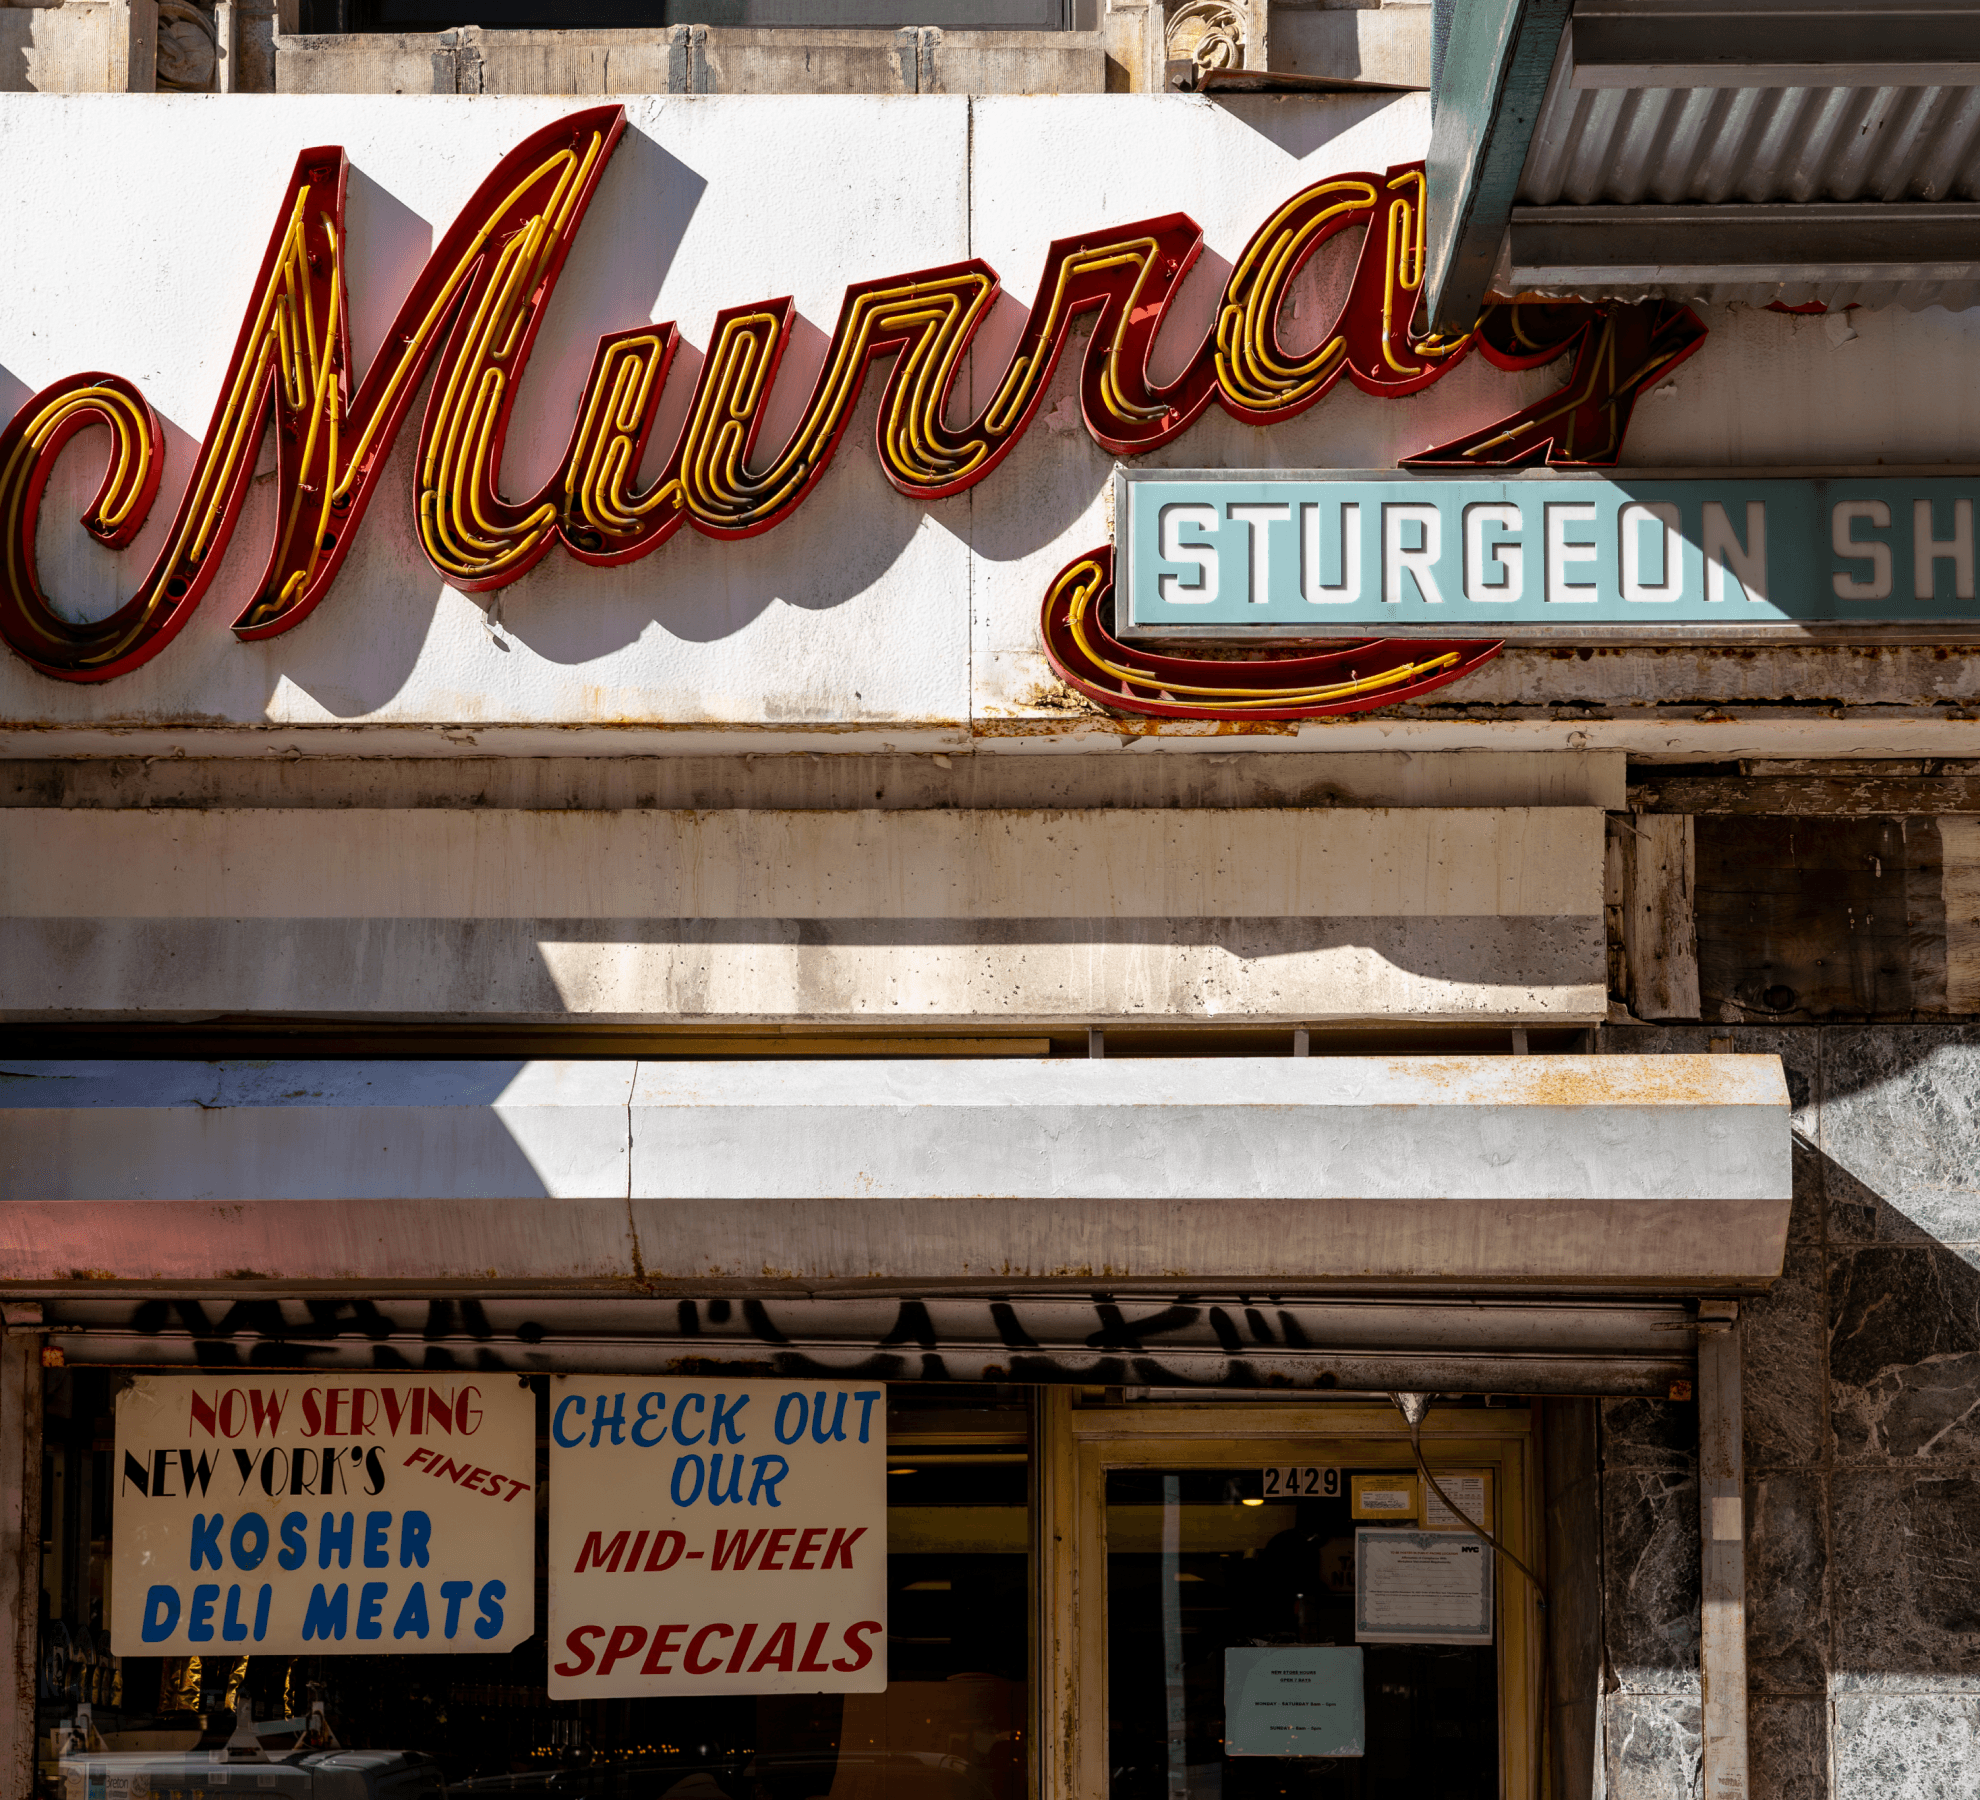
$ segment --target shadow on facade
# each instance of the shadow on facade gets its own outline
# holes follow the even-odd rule
[[[1967,1793],[1980,1751],[1980,1139],[1980,1031],[1961,1025],[1607,1030],[1604,1048],[1643,1053],[1705,1050],[1712,1039],[1783,1056],[1796,1109],[1795,1206],[1782,1280],[1744,1310],[1750,1714],[1754,1800],[1868,1792]],[[1599,1421],[1602,1740],[1574,1739],[1608,1769],[1610,1795],[1684,1794],[1697,1753],[1696,1422],[1689,1409],[1607,1401]],[[1579,1705],[1592,1718],[1586,1643],[1581,1644]]]

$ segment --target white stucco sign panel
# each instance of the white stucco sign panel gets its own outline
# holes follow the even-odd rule
[[[551,1387],[549,1690],[552,1697],[882,1691],[887,1685],[885,1390],[879,1385],[725,1379],[644,1381],[620,1377],[557,1377]]]
[[[111,1632],[117,1656],[483,1653],[510,1650],[533,1634],[534,1400],[513,1376],[355,1374],[345,1378],[245,1372],[238,1375],[140,1376],[117,1398],[114,1453]]]

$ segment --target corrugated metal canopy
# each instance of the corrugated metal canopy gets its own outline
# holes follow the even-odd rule
[[[1618,22],[1613,0],[1599,10],[1582,0],[1565,34],[1519,180],[1506,256],[1497,283],[1506,290],[1596,298],[1969,307],[1980,298],[1980,161],[1980,85],[1728,85],[1750,75],[1878,74],[1837,61],[1771,69],[1590,64],[1591,22]],[[1679,58],[1693,29],[1725,30],[1733,6],[1628,15],[1648,41],[1678,37],[1668,53]],[[1711,77],[1710,86],[1659,86],[1635,78],[1686,74]],[[1820,22],[1761,14],[1779,37]],[[1961,8],[1976,57],[1980,57],[1980,10]],[[1658,234],[1668,224],[1686,235],[1666,245]],[[1889,20],[1893,38],[1905,23],[1901,6]],[[1919,67],[1892,65],[1892,73],[1922,73]]]
[[[1980,0],[1572,0],[1571,15],[1563,0],[1438,0],[1456,22],[1437,80],[1430,219],[1432,319],[1441,330],[1466,328],[1488,292],[1567,298],[1966,308],[1980,302]]]

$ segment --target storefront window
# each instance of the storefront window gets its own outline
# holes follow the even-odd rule
[[[545,1649],[547,1397],[538,1393],[536,1634],[510,1654],[111,1657],[108,1630],[119,1595],[110,1550],[117,1475],[111,1456],[117,1372],[75,1368],[50,1376],[45,1421],[43,1611],[38,1711],[41,1793],[64,1800],[198,1800],[257,1784],[298,1800],[399,1800],[438,1790],[674,1800],[1025,1800],[1029,1746],[1029,1405],[1022,1389],[896,1386],[888,1390],[888,1686],[884,1693],[552,1701],[547,1695]],[[254,1723],[251,1741],[240,1727],[243,1702]]]
[[[1114,1800],[1385,1800],[1433,1794],[1440,1800],[1494,1800],[1499,1792],[1497,1659],[1494,1644],[1364,1643],[1357,1634],[1357,1536],[1377,1529],[1353,1517],[1354,1476],[1384,1472],[1328,1469],[1330,1494],[1266,1497],[1264,1471],[1251,1468],[1115,1469],[1106,1474],[1109,1790]],[[1428,1546],[1474,1567],[1480,1548],[1468,1540]]]

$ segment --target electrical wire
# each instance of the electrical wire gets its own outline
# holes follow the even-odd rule
[[[1411,1446],[1417,1467],[1427,1485],[1466,1529],[1489,1544],[1525,1576],[1535,1592],[1540,1608],[1546,1611],[1548,1600],[1546,1586],[1526,1563],[1505,1547],[1501,1539],[1470,1518],[1450,1497],[1432,1475],[1423,1456],[1420,1440],[1422,1420],[1427,1412],[1430,1396],[1426,1394],[1390,1392],[1389,1397],[1402,1414],[1408,1426]]]

